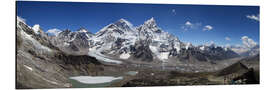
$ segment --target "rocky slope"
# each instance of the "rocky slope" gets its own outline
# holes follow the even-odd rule
[[[90,38],[93,37],[93,34],[89,32],[85,29],[84,28],[80,28],[80,29],[74,32],[73,32],[69,30],[65,30],[59,33],[56,37],[52,37],[52,41],[51,39],[52,44],[60,49],[66,53],[74,55],[74,54],[77,55],[88,55],[86,54],[90,51],[88,50],[90,46],[89,41]]]
[[[74,75],[93,75],[98,71],[102,71],[101,63],[100,63],[94,58],[87,55],[71,55],[66,53],[62,51],[57,47],[54,46],[49,40],[49,36],[42,31],[42,29],[38,28],[40,30],[35,30],[29,26],[17,16],[16,35],[17,50],[16,53],[16,88],[56,88],[63,87],[61,88],[70,87],[70,85],[68,81],[68,77]]]

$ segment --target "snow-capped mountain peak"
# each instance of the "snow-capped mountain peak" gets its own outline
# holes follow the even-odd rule
[[[122,34],[126,32],[126,31],[129,32],[129,31],[133,31],[133,25],[131,23],[124,19],[121,19],[117,21],[106,26],[96,33],[96,36],[99,37],[105,34],[106,33],[112,33],[114,32]]]
[[[141,31],[146,32],[144,31],[149,32],[154,32],[161,33],[162,31],[157,25],[155,20],[152,16],[152,18],[144,22],[144,24],[138,27],[137,30],[139,30],[141,33]]]
[[[145,21],[144,25],[145,25],[150,28],[156,28],[157,26],[155,19],[152,17],[152,18],[146,21]]]
[[[84,32],[85,33],[89,31],[87,30],[86,29],[82,27],[82,28],[79,29],[78,32]]]
[[[122,18],[117,22],[123,23],[127,25],[132,28],[133,28],[133,24],[126,20]]]
[[[112,23],[123,30],[132,30],[133,28],[133,24],[132,24],[128,21],[122,18],[121,19],[114,23]]]

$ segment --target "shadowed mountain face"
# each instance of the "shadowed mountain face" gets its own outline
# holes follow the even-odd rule
[[[66,30],[61,32],[55,37],[53,37],[51,41],[53,45],[57,46],[59,48],[63,51],[70,54],[81,55],[87,55],[89,47],[89,41],[88,41],[92,36],[93,38],[93,34],[89,32],[83,28],[81,28],[75,32],[71,32],[70,30]]]
[[[239,74],[244,73],[248,71],[248,67],[241,63],[242,62],[237,62],[239,63],[236,63],[230,66],[225,68],[218,73],[219,76],[222,76],[235,73],[241,73]]]

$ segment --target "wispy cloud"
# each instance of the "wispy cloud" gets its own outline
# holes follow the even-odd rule
[[[201,25],[201,23],[193,23],[189,21],[186,21],[184,25],[183,24],[181,28],[185,31],[191,30],[192,29],[196,29],[200,27]]]
[[[231,39],[232,38],[226,37],[225,36],[225,40],[230,41]]]
[[[214,28],[210,25],[206,25],[205,27],[204,25],[203,31],[209,31],[213,29]]]
[[[175,16],[176,14],[176,10],[174,9],[172,9],[172,12]]]
[[[260,20],[259,14],[255,15],[246,15],[247,18],[250,19],[257,21],[261,21]]]

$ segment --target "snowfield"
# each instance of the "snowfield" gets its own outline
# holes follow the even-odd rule
[[[105,76],[74,76],[76,77],[71,77],[69,78],[85,84],[98,84],[111,82],[115,80],[119,80],[123,79],[123,77],[119,77]]]

